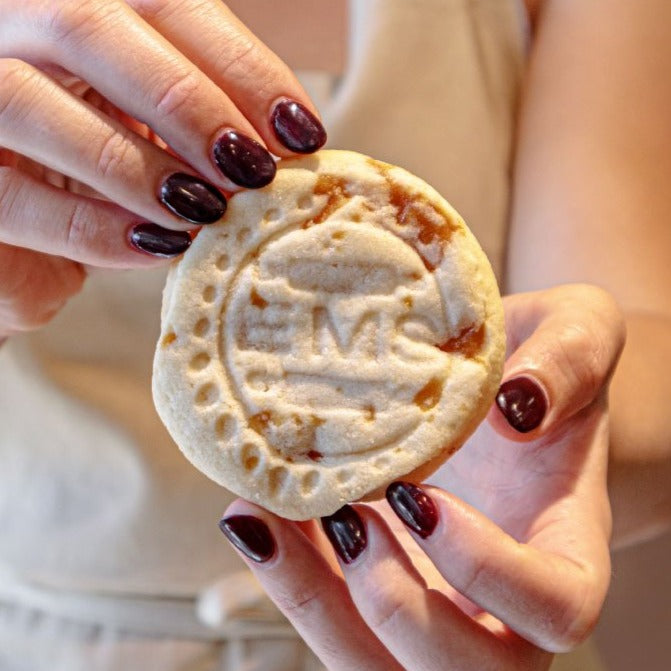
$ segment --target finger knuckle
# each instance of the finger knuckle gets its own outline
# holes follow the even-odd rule
[[[259,72],[263,70],[261,67],[256,68],[257,60],[254,56],[258,45],[252,39],[239,33],[232,33],[228,42],[228,49],[218,58],[217,67],[217,73],[222,79],[233,80],[237,78],[243,78],[254,77],[255,71]]]
[[[49,319],[41,319],[36,315],[34,305],[22,302],[17,299],[15,299],[10,302],[3,302],[4,304],[0,306],[0,322],[2,325],[2,332],[12,334],[36,330],[47,324]]]
[[[112,131],[107,137],[103,139],[96,151],[95,166],[95,173],[99,178],[106,179],[119,173],[130,150],[130,143],[127,137],[116,131]]]
[[[110,24],[114,14],[120,10],[117,2],[98,0],[62,0],[59,2],[45,3],[46,8],[43,20],[44,31],[56,45],[71,44],[86,38],[96,33],[100,28]]]
[[[153,97],[153,106],[159,116],[163,119],[167,119],[178,116],[181,110],[194,104],[194,100],[199,99],[203,84],[200,76],[193,70],[187,70],[173,75],[162,82],[160,86],[156,87],[156,91]]]
[[[459,584],[459,590],[466,596],[478,590],[486,574],[485,567],[485,559],[475,557],[465,562],[464,572]]]
[[[613,296],[605,290],[597,286],[589,284],[577,284],[556,288],[555,292],[561,296],[560,303],[567,314],[581,315],[573,334],[576,338],[578,330],[583,332],[574,344],[583,347],[592,354],[592,363],[597,365],[603,374],[612,364],[624,344],[625,334],[625,322],[621,309]]]
[[[548,635],[548,642],[543,646],[553,653],[563,653],[571,651],[587,639],[596,626],[600,613],[602,599],[597,598],[594,586],[591,581],[585,580],[581,586],[582,600],[568,599],[554,609],[561,614],[550,624]]]
[[[29,330],[34,320],[34,307],[33,303],[25,298],[25,287],[28,277],[26,272],[19,272],[12,279],[11,285],[3,286],[3,299],[0,303],[2,310],[2,319],[3,327],[15,331],[20,331]]]
[[[83,1],[78,1],[72,0],[68,1],[54,2],[47,5],[48,9],[43,17],[44,26],[48,34],[58,41],[65,39],[72,33],[77,31],[88,22],[90,15],[90,3]]]
[[[99,241],[99,217],[91,204],[83,200],[77,200],[72,206],[64,227],[63,238],[64,247],[69,258],[81,258],[85,256],[90,256],[91,249],[96,247]]]
[[[565,288],[571,300],[584,304],[594,305],[615,304],[614,299],[609,292],[599,286],[587,283],[578,283],[565,286]],[[560,286],[558,290],[563,289]]]
[[[374,631],[381,632],[387,629],[396,629],[398,620],[403,620],[408,606],[408,601],[388,586],[379,585],[376,589],[371,590],[367,598],[366,611],[367,609],[366,619],[369,625]]]
[[[55,279],[54,281],[61,289],[59,293],[60,299],[56,307],[58,310],[64,304],[66,300],[78,293],[82,288],[87,277],[86,272],[81,264],[73,261],[60,258],[56,258],[55,266],[52,270]]]
[[[162,12],[168,4],[165,0],[133,0],[133,7],[139,16],[148,21],[155,19],[160,17]]]
[[[594,335],[586,325],[579,323],[568,323],[557,334],[557,346],[555,350],[556,368],[561,371],[571,388],[578,389],[590,393],[599,386],[601,380],[599,344]]]
[[[64,277],[65,273],[60,273],[59,278],[51,278],[55,281],[49,292],[39,291],[33,280],[33,272],[25,274],[15,286],[12,297],[8,303],[11,316],[5,314],[2,321],[9,324],[13,331],[30,331],[40,329],[50,322],[70,298],[82,289],[83,279],[79,273],[67,273],[68,277]]]
[[[17,169],[10,167],[0,167],[0,241],[11,243],[17,232],[19,233],[25,218],[22,202],[25,198],[25,178]]]
[[[51,305],[47,306],[43,304],[17,300],[14,302],[13,327],[15,331],[31,331],[40,329],[50,322],[60,309],[62,304],[57,306]]]
[[[18,175],[15,169],[4,166],[0,166],[0,216],[3,220],[7,220],[7,213],[11,210],[17,194],[18,188]]]
[[[623,348],[626,333],[624,316],[620,306],[612,294],[602,288],[592,285],[578,285],[584,290],[585,294],[588,298],[592,313],[596,322],[600,325],[606,324],[607,328],[604,330],[614,339],[613,348],[617,353]]]
[[[37,70],[21,60],[9,58],[0,60],[0,117],[3,127],[7,122],[7,117],[17,108],[23,107],[20,102],[26,100],[26,93],[33,90],[36,82]]]
[[[170,16],[177,14],[181,11],[188,11],[191,13],[198,8],[198,4],[192,0],[172,0],[170,3],[165,0],[133,0],[133,9],[144,19],[150,23],[159,20],[164,20]],[[210,1],[203,3],[211,8]]]
[[[4,98],[6,94],[14,91],[26,78],[26,74],[30,72],[31,68],[21,60],[12,58],[4,58],[0,60],[0,95]]]
[[[292,621],[314,619],[317,614],[324,611],[329,597],[330,589],[328,585],[321,586],[303,587],[289,592],[279,592],[273,596],[275,603],[286,616]]]
[[[25,253],[19,248],[14,248],[13,253],[3,255],[2,261],[6,266],[3,278],[0,305],[0,319],[3,331],[18,332],[34,330],[46,324],[50,317],[43,308],[43,304],[35,294],[35,285],[31,265],[24,262]]]
[[[212,51],[212,57],[218,79],[226,82],[233,87],[241,86],[249,90],[249,82],[253,80],[254,86],[250,93],[256,101],[278,96],[278,92],[293,76],[289,68],[264,44],[254,37],[239,30],[234,24],[224,29],[224,38],[227,46],[225,50]]]
[[[556,654],[567,653],[572,651],[587,639],[594,628],[597,620],[596,616],[592,619],[576,619],[572,614],[566,616],[567,619],[562,621],[559,627],[555,630],[549,633],[548,642],[543,647]],[[563,622],[571,622],[564,626]]]

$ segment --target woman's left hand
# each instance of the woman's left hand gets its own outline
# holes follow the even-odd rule
[[[501,389],[487,421],[432,480],[442,487],[395,482],[387,489],[388,504],[346,506],[322,522],[326,536],[314,521],[294,524],[240,499],[230,506],[220,526],[245,559],[271,597],[329,669],[367,669],[539,671],[549,668],[553,652],[570,650],[589,634],[599,615],[610,577],[608,544],[611,524],[606,488],[608,445],[607,386],[624,342],[624,326],[617,307],[605,292],[582,284],[505,298],[509,353]],[[392,511],[406,523],[409,534]]]

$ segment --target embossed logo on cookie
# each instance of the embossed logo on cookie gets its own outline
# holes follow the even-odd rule
[[[394,478],[424,479],[459,448],[488,411],[500,382],[505,350],[502,306],[490,264],[458,213],[425,182],[401,169],[352,152],[327,150],[312,156],[282,161],[272,184],[262,189],[241,191],[230,198],[223,221],[202,229],[183,258],[171,268],[163,295],[161,333],[154,360],[153,395],[161,418],[186,457],[212,479],[232,491],[292,520],[330,515],[346,502],[380,495]]]
[[[436,280],[415,250],[386,229],[341,220],[290,230],[270,239],[245,262],[231,284],[221,323],[221,345],[225,366],[251,427],[288,460],[334,458],[390,447],[414,430],[440,400],[451,359],[435,345],[444,340],[447,328],[441,295]]]

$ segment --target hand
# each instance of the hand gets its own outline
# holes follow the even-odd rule
[[[227,205],[222,191],[263,186],[273,179],[276,165],[268,150],[279,156],[315,151],[326,139],[310,101],[287,67],[239,22],[220,0],[188,0],[177,3],[166,0],[21,0],[0,0],[0,337],[44,324],[83,283],[83,264],[117,268],[146,267],[183,252],[190,245],[193,228],[220,219]]]
[[[584,639],[595,625],[609,582],[610,511],[606,491],[606,471],[608,447],[607,386],[625,339],[622,319],[611,298],[599,289],[586,286],[567,286],[541,292],[509,296],[505,301],[509,354],[497,405],[473,437],[434,477],[435,486],[393,483],[387,491],[388,504],[347,506],[322,522],[338,560],[315,522],[291,523],[241,499],[230,505],[220,526],[281,609],[329,669],[367,669],[539,671],[549,668],[553,652],[569,650]],[[395,511],[411,531],[406,533],[390,511]]]

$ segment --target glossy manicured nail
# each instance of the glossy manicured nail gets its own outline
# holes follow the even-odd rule
[[[438,510],[433,500],[419,487],[413,484],[404,482],[394,482],[386,489],[386,498],[393,510],[408,527],[422,538],[426,538],[432,534],[438,522]]]
[[[367,546],[367,537],[365,527],[362,520],[353,507],[346,505],[332,515],[321,519],[322,525],[326,534],[340,558],[347,564],[353,562]]]
[[[131,245],[140,251],[154,256],[163,257],[174,257],[186,251],[191,244],[192,240],[190,235],[186,232],[169,230],[153,223],[143,223],[137,225],[130,230],[129,239]]]
[[[291,100],[283,100],[276,105],[271,114],[271,122],[277,137],[282,144],[292,151],[299,153],[312,153],[325,144],[327,137],[326,132],[320,121],[305,107],[299,103]]]
[[[217,165],[224,175],[236,184],[248,188],[260,188],[270,183],[274,178],[276,171],[276,164],[271,154],[260,144],[251,138],[230,129],[224,133],[216,142],[213,149],[213,154]]]
[[[167,178],[162,184],[160,190],[160,199],[163,204],[174,213],[187,221],[198,224],[205,224],[212,223],[220,219],[226,211],[227,203],[225,198],[215,187],[201,179],[184,173],[175,173]]]
[[[518,377],[507,381],[501,385],[495,401],[498,407],[510,425],[520,433],[526,433],[532,431],[540,425],[547,411],[547,402],[545,394],[537,382],[527,377]]]
[[[276,546],[268,526],[261,520],[255,517],[246,515],[234,515],[222,519],[219,523],[219,527],[230,542],[245,555],[255,562],[262,563],[269,560],[275,552]]]

